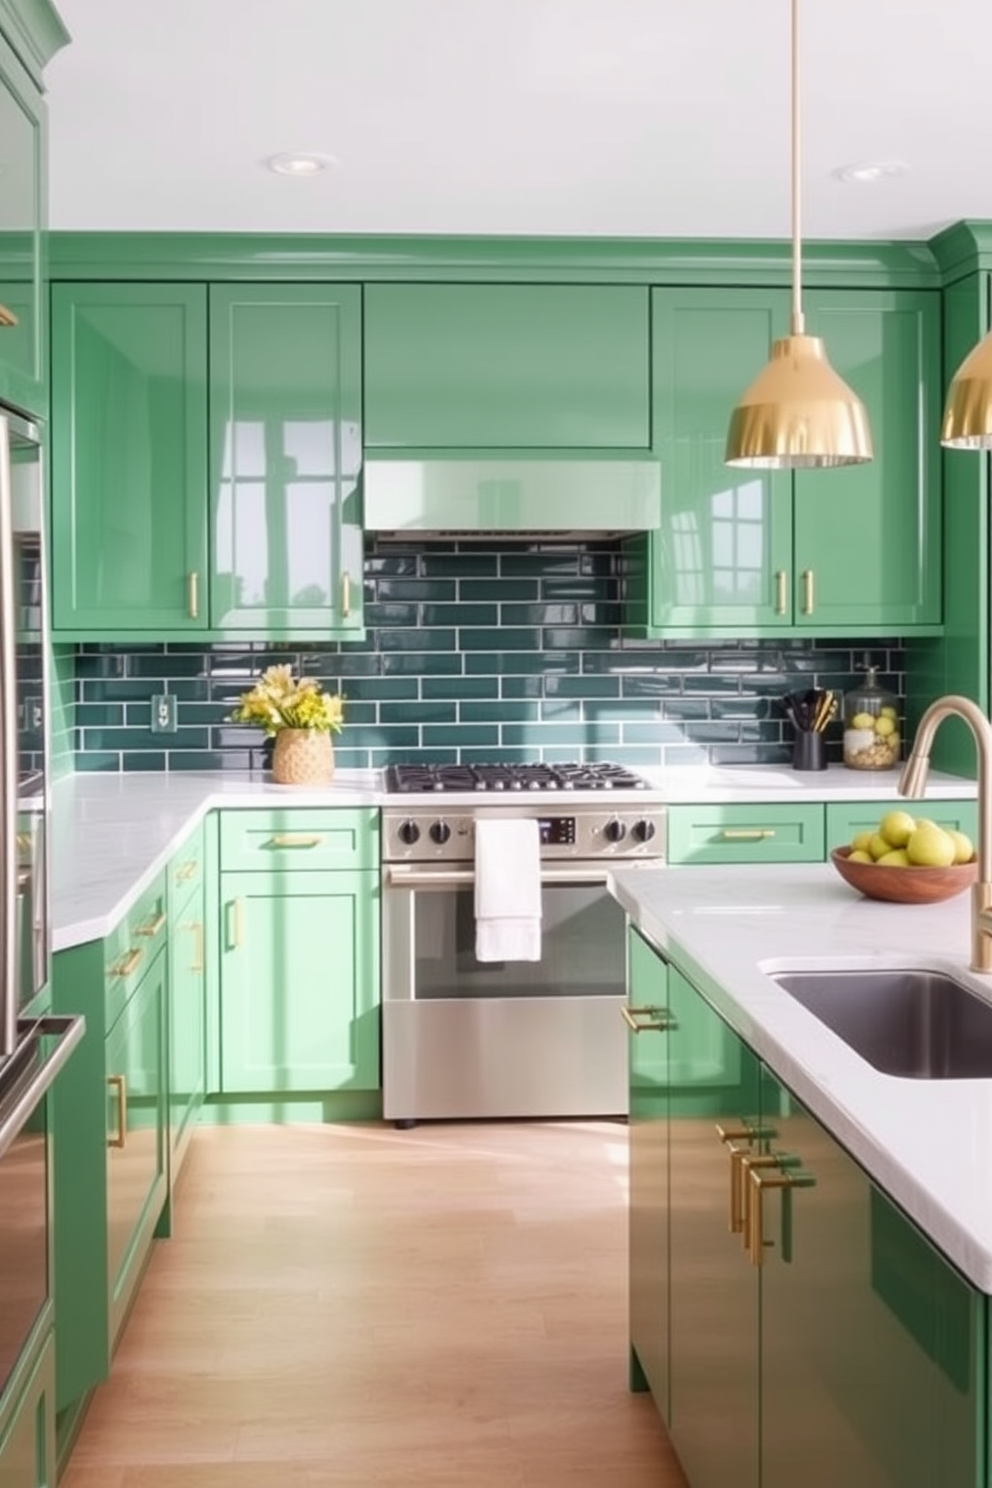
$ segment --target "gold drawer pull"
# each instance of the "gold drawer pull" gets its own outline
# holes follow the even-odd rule
[[[189,881],[195,874],[197,870],[198,864],[198,860],[192,860],[182,864],[177,868],[174,876],[176,881],[181,883]]]
[[[5,305],[0,304],[0,327],[12,328],[17,326],[19,322],[17,315]]]
[[[815,1187],[815,1180],[811,1174],[797,1170],[768,1174],[755,1171],[750,1174],[749,1185],[751,1189],[747,1220],[747,1249],[752,1265],[761,1266],[764,1262],[764,1253],[766,1246],[772,1244],[764,1238],[762,1197],[765,1188],[782,1190],[783,1215],[782,1220],[782,1254],[784,1260],[791,1260],[791,1194],[794,1189]]]
[[[669,1031],[674,1025],[668,1008],[649,1006],[631,1008],[626,1005],[621,1005],[620,1010],[623,1019],[633,1033],[637,1034],[648,1031]]]
[[[776,585],[776,592],[775,613],[781,615],[787,614],[787,574],[785,570],[778,570],[775,575]]]
[[[110,974],[115,977],[125,979],[132,975],[144,956],[144,948],[138,947],[131,950],[127,956],[112,969]]]
[[[802,613],[810,616],[814,610],[814,570],[808,569],[802,573],[803,593]]]
[[[750,1177],[752,1170],[775,1169],[783,1173],[788,1170],[797,1170],[800,1166],[800,1160],[797,1156],[781,1152],[771,1153],[766,1150],[757,1154],[744,1154],[740,1156],[738,1166],[738,1177],[742,1226],[741,1230],[744,1247],[750,1251],[751,1217],[751,1198]]]
[[[754,1142],[766,1142],[775,1138],[778,1132],[775,1128],[749,1124],[726,1128],[717,1123],[716,1131],[720,1141],[726,1145],[730,1157],[729,1228],[731,1234],[741,1234],[744,1229],[743,1163],[745,1159],[751,1157]]]
[[[753,841],[775,838],[777,830],[769,828],[724,828],[719,835],[726,840]]]
[[[124,1148],[127,1140],[127,1083],[125,1074],[107,1076],[107,1085],[116,1092],[117,1100],[117,1132],[115,1136],[108,1138],[108,1146],[115,1148]]]
[[[137,928],[136,934],[145,937],[154,938],[161,932],[167,921],[167,917],[166,913],[162,912],[153,920]]]
[[[285,833],[275,835],[271,840],[271,846],[279,848],[312,848],[320,845],[324,840],[322,835],[312,835]]]
[[[344,571],[341,580],[341,602],[342,614],[344,618],[350,617],[351,611],[351,583],[349,571]]]
[[[229,919],[229,948],[233,950],[241,946],[243,933],[242,912],[242,902],[240,898],[236,898],[228,903]]]
[[[189,618],[196,620],[199,615],[198,572],[194,570],[188,574],[188,610]]]
[[[193,960],[189,968],[191,972],[199,974],[204,972],[204,928],[201,921],[190,922],[184,927],[192,933],[194,947]]]

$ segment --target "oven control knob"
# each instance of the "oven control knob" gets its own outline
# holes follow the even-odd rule
[[[603,830],[607,841],[615,844],[621,842],[624,838],[626,834],[626,827],[623,821],[615,818],[606,823]]]
[[[656,832],[656,827],[653,821],[642,819],[635,822],[632,828],[632,835],[635,841],[642,843],[646,843],[654,837]]]
[[[397,831],[400,842],[407,846],[412,846],[417,842],[420,836],[420,829],[416,822],[412,820],[406,820],[399,824]]]
[[[429,835],[432,841],[438,845],[443,845],[448,842],[451,836],[451,829],[449,824],[443,820],[439,820],[432,823],[429,829]]]

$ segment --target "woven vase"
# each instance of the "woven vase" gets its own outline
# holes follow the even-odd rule
[[[316,785],[329,783],[333,778],[335,766],[332,738],[329,732],[310,729],[284,728],[276,735],[272,764],[273,779],[276,783],[290,785]]]

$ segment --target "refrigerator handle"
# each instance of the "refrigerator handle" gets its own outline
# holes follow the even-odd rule
[[[17,760],[16,613],[12,519],[12,487],[10,430],[7,418],[0,416],[0,1060],[14,1051],[17,1035],[16,926],[17,900]]]

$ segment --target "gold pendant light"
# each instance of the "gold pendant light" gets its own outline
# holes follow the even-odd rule
[[[797,0],[791,0],[792,104],[792,296],[791,335],[773,342],[770,361],[746,390],[731,416],[725,458],[728,465],[750,468],[784,469],[826,467],[868,462],[872,457],[871,435],[864,404],[829,364],[822,338],[806,335],[801,300],[799,28]]]
[[[992,450],[992,332],[984,337],[962,362],[950,384],[941,429],[941,444],[947,448],[985,450]]]

